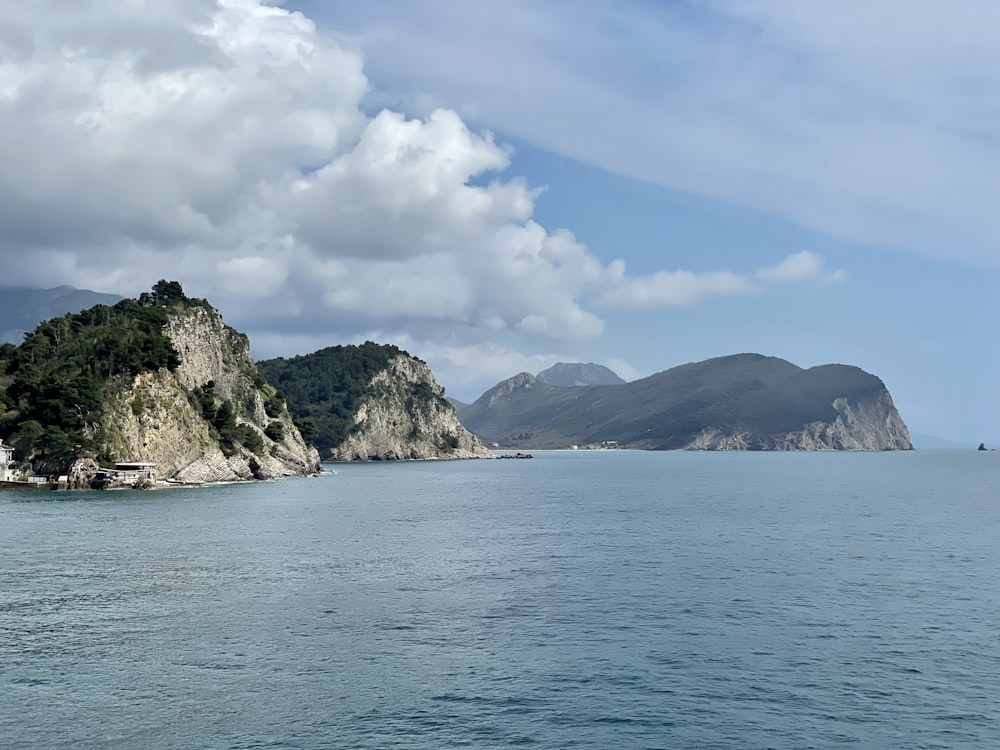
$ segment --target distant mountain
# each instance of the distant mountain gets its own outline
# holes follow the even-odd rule
[[[76,313],[99,304],[112,305],[121,300],[122,296],[97,292],[66,286],[48,289],[0,288],[0,342],[20,343],[25,332],[33,329],[41,322],[70,313]]]
[[[459,400],[452,397],[446,396],[446,399],[454,408],[457,411],[466,407],[470,405],[465,402]]]
[[[558,363],[536,375],[537,380],[547,385],[564,387],[606,385],[618,385],[626,382],[610,369],[602,365],[591,363]]]
[[[882,381],[854,366],[826,365],[805,370],[785,360],[754,354],[742,354],[683,365],[631,383],[580,388],[554,387],[525,372],[498,384],[458,414],[461,422],[485,441],[512,447],[543,448],[615,444],[620,447],[661,450],[678,449],[736,450],[805,450],[828,449],[883,450],[912,448],[908,431]]]

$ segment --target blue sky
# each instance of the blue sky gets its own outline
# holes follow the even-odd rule
[[[897,3],[846,3],[837,7],[838,22],[825,25],[832,10],[811,6],[817,18],[801,19],[803,3],[734,3],[735,13],[716,3],[515,3],[513,10],[450,2],[369,4],[296,2],[325,30],[362,49],[374,89],[369,102],[413,111],[447,105],[514,148],[510,171],[545,189],[536,201],[535,218],[546,227],[566,227],[605,263],[624,258],[634,274],[675,268],[748,272],[805,249],[847,275],[841,283],[814,281],[753,295],[715,298],[697,304],[609,314],[606,334],[566,349],[575,358],[608,362],[623,358],[641,375],[687,361],[744,350],[778,355],[804,366],[836,361],[857,364],[885,379],[912,430],[969,442],[1000,439],[1000,398],[992,300],[1000,281],[994,217],[973,213],[985,196],[971,192],[984,185],[997,198],[997,188],[981,170],[959,171],[970,158],[997,165],[996,139],[978,118],[995,108],[996,72],[979,69],[997,58],[985,49],[974,19],[951,23],[940,4],[914,3],[912,16]],[[657,122],[691,119],[674,130],[690,138],[690,128],[706,122],[734,138],[725,159],[762,144],[769,150],[759,169],[762,197],[723,185],[727,173],[743,180],[744,170],[722,168],[711,154],[683,165],[694,174],[674,175],[669,166],[682,155],[653,156],[647,168],[639,160],[673,136],[650,132]],[[867,182],[867,171],[889,170],[912,159],[928,165],[882,179],[869,194],[846,198],[838,191]],[[942,215],[917,232],[906,224],[929,205]],[[840,177],[841,164],[818,153],[825,147],[854,150]],[[938,54],[922,44],[950,31],[960,35]],[[906,179],[916,174],[929,183],[906,205]],[[800,182],[813,207],[782,199]],[[808,156],[809,168],[785,169],[796,155]],[[813,100],[796,107],[793,99],[807,87]],[[541,98],[551,100],[541,113],[524,113]],[[700,80],[711,84],[702,98],[690,93]],[[941,198],[956,205],[939,206],[933,186],[940,178]],[[785,149],[782,138],[814,141]],[[843,39],[816,41],[825,32]],[[781,111],[766,112],[769,97]],[[948,91],[959,80],[966,90]],[[897,137],[904,145],[886,148]]]
[[[379,2],[211,0],[106,5],[41,0],[9,10],[0,49],[0,193],[0,250],[8,270],[0,285],[75,286],[133,295],[168,277],[217,305],[232,325],[247,332],[260,359],[368,339],[397,344],[427,361],[450,394],[469,401],[503,377],[565,361],[600,361],[630,379],[703,358],[745,351],[781,356],[803,366],[834,362],[856,364],[884,379],[912,431],[972,443],[1000,443],[1000,406],[992,303],[1000,276],[1000,213],[995,210],[1000,143],[994,132],[1000,109],[1000,5],[966,0],[958,13],[940,1],[804,3],[797,0],[670,2],[383,0]]]

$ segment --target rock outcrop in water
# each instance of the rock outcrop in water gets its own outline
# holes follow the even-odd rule
[[[740,354],[681,366],[628,384],[575,388],[550,386],[525,372],[495,386],[458,414],[463,423],[483,439],[511,447],[564,448],[573,445],[669,450],[911,450],[910,434],[881,379],[852,366],[826,365],[805,370],[781,359],[753,354]]]
[[[452,404],[447,400],[426,363],[394,347],[368,342],[361,346],[332,347],[304,356],[259,362],[262,372],[285,394],[291,411],[299,420],[310,420],[316,424],[316,442],[324,459],[338,461],[494,458],[493,454],[459,422]]]
[[[426,364],[402,353],[394,358],[386,369],[372,379],[373,393],[364,399],[355,416],[355,427],[344,443],[330,451],[330,458],[337,461],[423,459],[492,458],[493,454],[458,422],[454,409],[444,396]]]

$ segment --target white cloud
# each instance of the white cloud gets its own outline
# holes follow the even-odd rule
[[[246,256],[229,258],[218,262],[215,269],[223,291],[240,297],[255,299],[269,296],[283,285],[288,276],[288,269],[279,257]]]
[[[710,296],[748,295],[765,291],[758,282],[795,282],[819,279],[842,282],[847,276],[843,270],[825,272],[823,257],[806,250],[788,256],[776,265],[758,270],[752,274],[739,274],[727,271],[696,273],[688,271],[664,271],[641,277],[627,276],[624,263],[617,261],[609,265],[605,275],[607,280],[597,298],[598,305],[612,309],[640,309],[679,305],[690,305]]]
[[[739,295],[751,293],[757,290],[749,278],[730,272],[695,273],[687,271],[660,272],[645,277],[628,277],[623,262],[614,262],[610,268],[612,282],[598,297],[599,304],[605,307],[619,309],[637,309],[659,307],[670,305],[690,305],[709,295]]]
[[[755,275],[759,280],[777,282],[789,282],[823,278],[829,281],[842,281],[846,279],[846,274],[842,269],[831,272],[825,272],[823,258],[815,253],[808,251],[801,251],[787,257],[775,266],[759,269]]]
[[[991,0],[969,0],[959,6],[934,1],[805,3],[800,0],[710,0],[700,3],[571,4],[515,0],[497,5],[454,0],[426,3],[387,0],[376,9],[344,0],[328,0],[331,25],[354,35],[369,53],[371,76],[417,112],[427,106],[452,106],[468,117],[551,150],[619,173],[761,211],[843,239],[953,260],[996,264],[1000,258],[1000,215],[994,205],[996,175],[1000,170],[1000,144],[992,132],[1000,112],[1000,48],[995,38],[1000,6]]]
[[[607,367],[617,374],[621,378],[629,382],[645,377],[645,374],[640,371],[626,360],[619,358],[610,358],[604,360],[600,363]]]
[[[45,284],[65,283],[135,295],[160,278],[177,278],[191,294],[208,297],[257,335],[284,337],[296,332],[311,342],[311,331],[416,330],[427,341],[461,329],[464,343],[502,331],[564,340],[600,336],[606,323],[593,309],[692,304],[710,295],[744,294],[754,289],[751,277],[728,272],[668,271],[629,277],[622,262],[603,263],[567,230],[545,228],[533,218],[539,190],[507,173],[511,154],[488,133],[472,131],[455,111],[439,108],[418,119],[385,109],[370,117],[360,105],[371,92],[360,55],[319,34],[306,16],[254,0],[107,3],[41,0],[12,9],[0,46],[0,252],[14,261],[2,283],[37,283],[43,267]],[[474,349],[476,361],[511,364],[516,353]],[[441,359],[476,369],[459,348]]]
[[[442,373],[442,380],[464,388],[474,385],[480,386],[480,391],[502,380],[521,372],[537,373],[565,359],[567,355],[555,354],[526,354],[507,347],[487,342],[461,346],[451,345],[419,345],[402,339],[399,344],[403,348],[414,346],[429,363],[434,371]]]

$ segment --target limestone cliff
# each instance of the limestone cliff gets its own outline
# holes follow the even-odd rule
[[[354,426],[346,440],[330,451],[329,458],[336,461],[428,459],[494,458],[493,454],[458,422],[453,406],[444,398],[443,389],[436,383],[426,363],[401,352],[390,361],[387,367],[372,378],[369,390],[354,415]]]
[[[208,306],[172,307],[164,330],[180,357],[180,365],[172,371],[165,368],[136,375],[130,384],[106,402],[94,432],[101,453],[122,460],[156,462],[158,478],[182,482],[220,482],[312,474],[319,470],[319,452],[305,443],[283,403],[273,398],[273,390],[257,372],[251,356],[248,338],[226,325],[218,312]],[[212,408],[231,408],[232,420],[243,437],[227,444],[205,415],[205,401],[210,399]]]
[[[832,404],[838,415],[831,422],[813,421],[800,430],[773,434],[762,434],[751,431],[726,431],[714,428],[704,430],[682,448],[689,450],[766,450],[789,451],[844,450],[873,451],[908,450],[913,448],[908,429],[896,409],[887,391],[874,400],[855,402],[843,397],[834,400]]]

